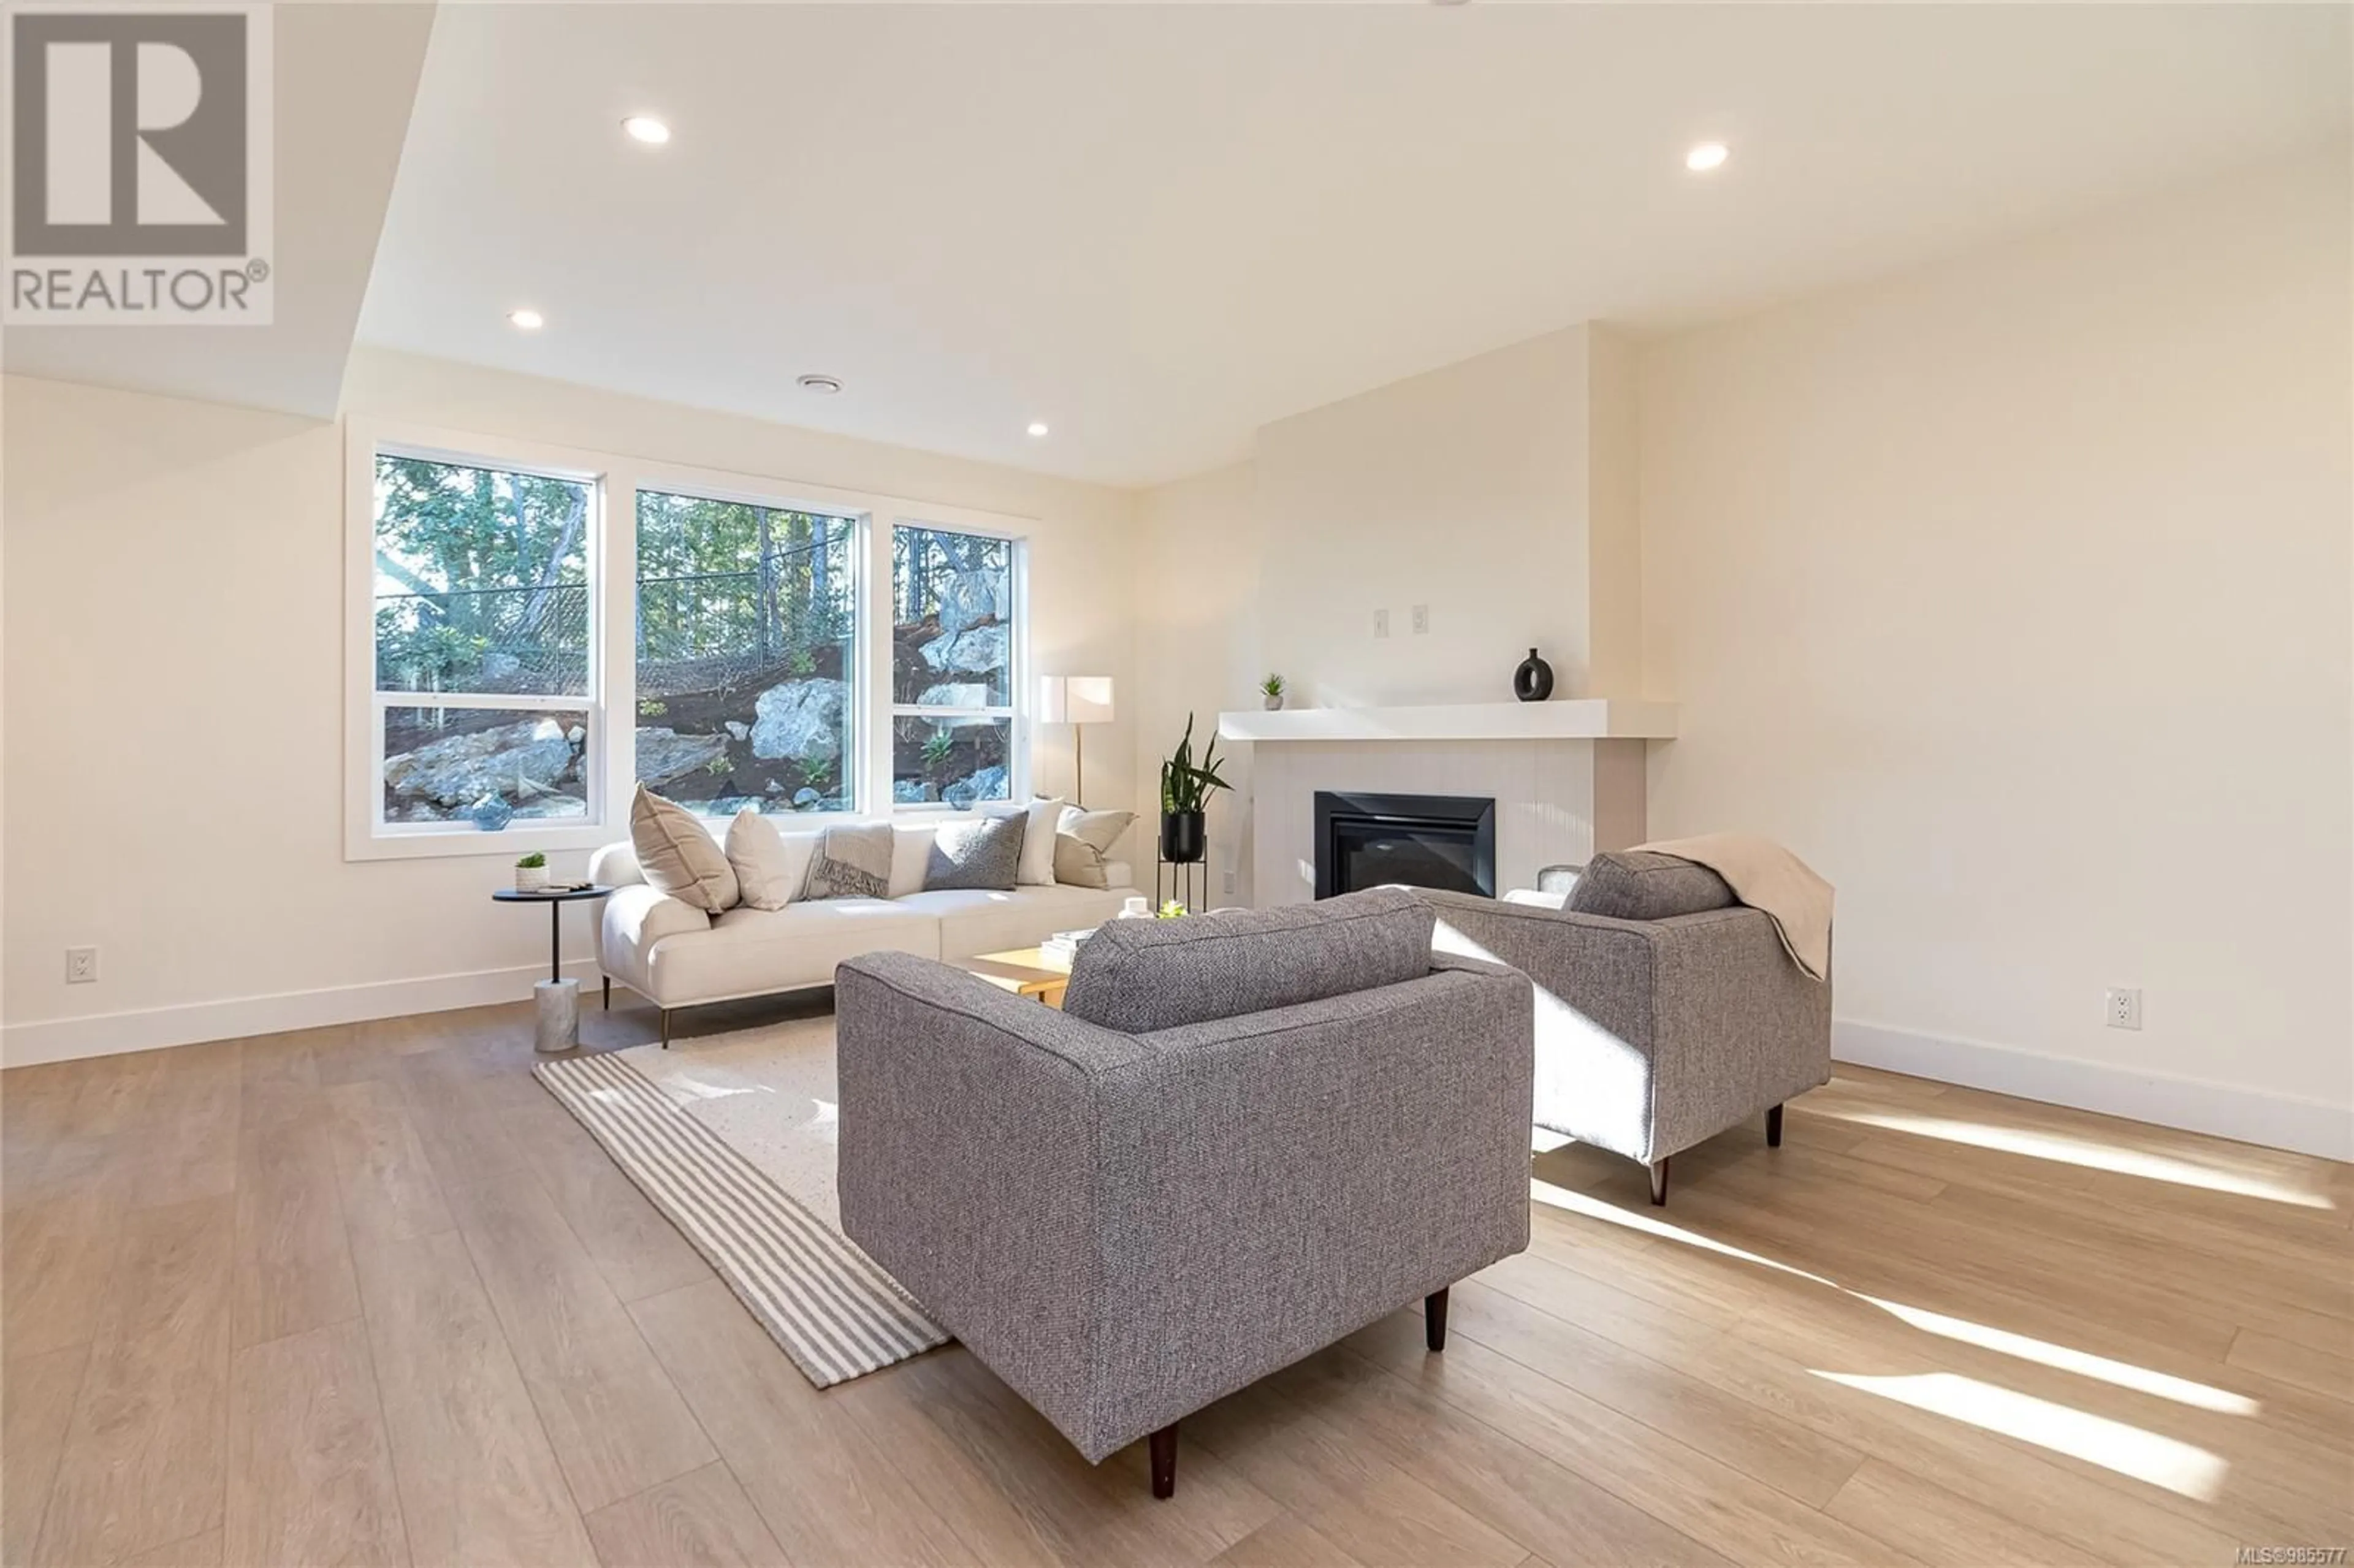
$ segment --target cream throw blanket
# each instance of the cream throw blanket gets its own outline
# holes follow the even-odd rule
[[[1828,978],[1834,888],[1789,851],[1770,841],[1746,834],[1721,833],[1641,844],[1637,849],[1672,855],[1707,866],[1721,875],[1742,903],[1769,915],[1789,956],[1808,977],[1820,980]]]

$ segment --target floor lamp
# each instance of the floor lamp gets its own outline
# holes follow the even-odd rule
[[[1084,728],[1087,724],[1108,722],[1114,718],[1114,685],[1111,676],[1041,676],[1039,694],[1040,719],[1045,723],[1074,726],[1075,773],[1073,804],[1084,804]]]

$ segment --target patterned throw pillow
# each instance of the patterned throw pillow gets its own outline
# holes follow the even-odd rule
[[[630,816],[631,838],[643,879],[663,893],[715,915],[735,906],[740,898],[737,878],[723,850],[700,821],[686,809],[655,794],[640,782],[633,798]]]
[[[813,853],[801,896],[809,900],[854,897],[888,898],[894,833],[889,822],[828,828],[821,838]]]
[[[925,880],[926,892],[958,889],[1011,891],[1015,887],[1028,818],[1025,813],[944,822],[937,829],[928,858]]]
[[[1090,811],[1070,805],[1061,814],[1054,857],[1055,880],[1061,884],[1102,889],[1109,885],[1107,868],[1112,846],[1134,819],[1134,812],[1117,810]]]

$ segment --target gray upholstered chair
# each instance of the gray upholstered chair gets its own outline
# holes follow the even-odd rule
[[[1421,1298],[1432,1351],[1443,1345],[1448,1285],[1527,1245],[1532,994],[1526,978],[1497,965],[1432,955],[1432,913],[1405,893],[1379,891],[1278,911],[1108,923],[1078,953],[1061,1012],[936,961],[889,952],[851,959],[837,970],[841,1213],[845,1232],[989,1367],[1094,1462],[1148,1435],[1154,1495],[1172,1494],[1178,1419]]]
[[[1552,1131],[1617,1152],[1649,1166],[1652,1202],[1665,1203],[1671,1156],[1764,1111],[1769,1145],[1780,1144],[1782,1104],[1829,1079],[1830,983],[1808,977],[1787,954],[1771,917],[1740,904],[1717,873],[1677,857],[1648,852],[1601,853],[1576,880],[1561,909],[1437,891],[1417,891],[1437,914],[1440,950],[1499,960],[1529,975],[1536,985],[1534,1121]]]

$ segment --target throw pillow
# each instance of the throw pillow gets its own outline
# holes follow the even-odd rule
[[[1055,881],[1064,884],[1101,889],[1109,886],[1107,870],[1112,847],[1135,818],[1133,812],[1119,810],[1092,811],[1068,805],[1062,811],[1054,842]]]
[[[738,881],[725,853],[695,815],[681,806],[653,793],[641,781],[633,798],[630,816],[631,842],[644,880],[663,893],[712,914],[723,913],[739,901]]]
[[[1655,920],[1728,907],[1737,902],[1730,887],[1714,870],[1673,855],[1649,850],[1598,853],[1574,883],[1566,906],[1573,912],[1628,920]]]
[[[1007,803],[985,809],[985,814],[993,817],[1024,816],[1026,821],[1016,881],[1019,885],[1054,885],[1056,881],[1055,856],[1057,825],[1066,804],[1061,799],[1034,799],[1026,808]]]
[[[1405,889],[1380,888],[1304,905],[1161,920],[1108,920],[1075,955],[1063,1010],[1073,1017],[1128,1033],[1141,1033],[1303,1003],[1418,979],[1429,971],[1436,910]]]
[[[746,806],[732,820],[725,842],[725,853],[737,878],[742,905],[769,911],[784,908],[799,895],[814,846],[814,839],[800,833],[789,840],[772,821],[761,815],[756,807]]]
[[[935,833],[925,877],[925,891],[968,889],[1011,891],[1015,887],[1026,829],[1026,813],[941,822]]]
[[[890,877],[894,838],[892,825],[886,822],[828,828],[817,841],[801,895],[809,900],[853,897],[885,898],[890,896]]]

